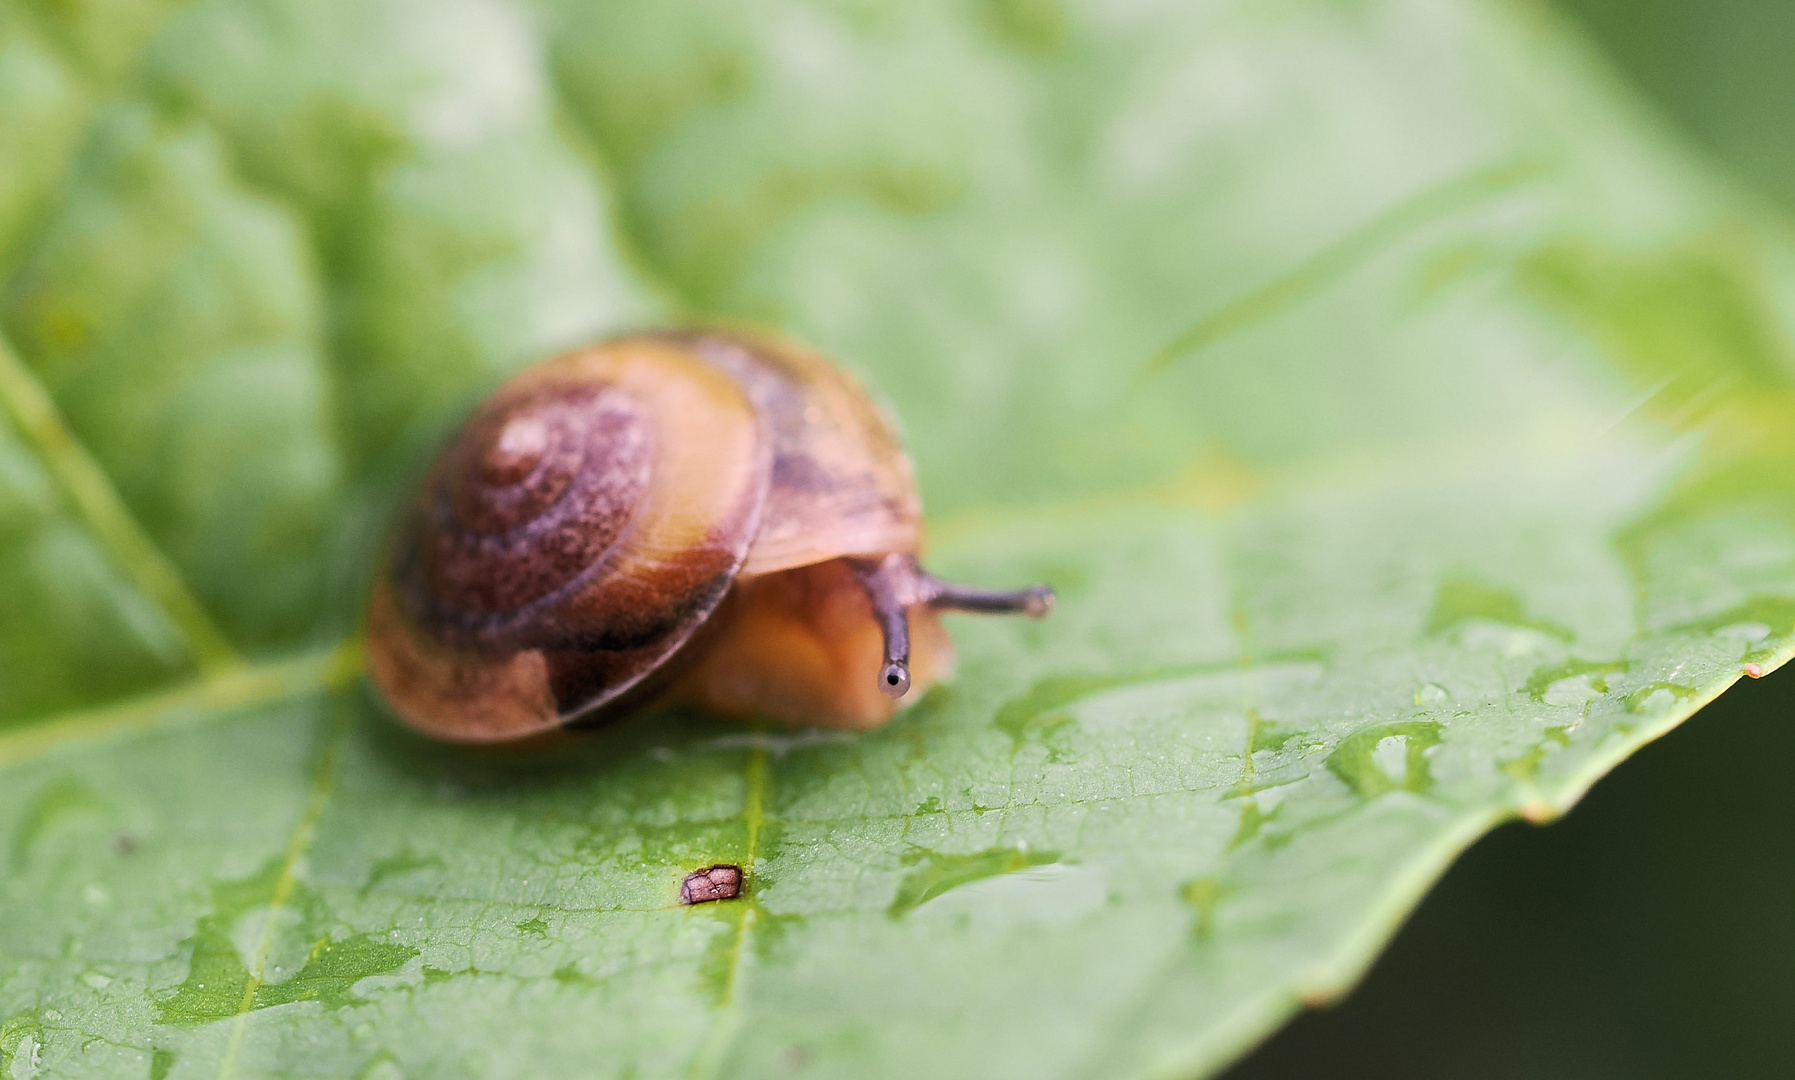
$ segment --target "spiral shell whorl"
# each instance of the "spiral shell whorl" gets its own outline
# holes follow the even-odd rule
[[[386,580],[377,586],[370,612],[369,656],[376,676],[408,721],[441,738],[479,742],[519,738],[572,721],[643,687],[706,620],[727,593],[757,534],[770,483],[772,454],[758,411],[733,378],[669,343],[633,337],[568,354],[514,378],[468,420],[433,468],[414,507],[395,534]]]
[[[583,583],[618,541],[641,504],[653,474],[654,444],[651,425],[639,406],[615,387],[547,387],[531,395],[495,401],[472,420],[429,485],[413,545],[417,565],[400,578],[408,581],[407,599],[416,616],[431,619],[447,636],[491,647],[550,646],[539,626],[541,614]]]

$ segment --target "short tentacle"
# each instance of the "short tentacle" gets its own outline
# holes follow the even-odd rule
[[[988,614],[1020,614],[1040,618],[1052,612],[1056,597],[1051,586],[1038,585],[1016,590],[987,590],[946,581],[924,574],[925,590],[929,595],[928,603],[936,609]]]

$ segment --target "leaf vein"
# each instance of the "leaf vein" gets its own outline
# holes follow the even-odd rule
[[[754,870],[764,818],[764,805],[768,787],[768,751],[757,747],[748,756],[743,817],[746,831],[746,838],[742,877],[748,899],[742,906],[734,941],[726,959],[725,990],[713,1028],[694,1060],[688,1075],[693,1080],[717,1075],[725,1058],[725,1052],[739,1030],[742,1020],[740,1002],[744,954],[756,923],[759,904],[754,895]]]
[[[333,789],[337,763],[350,726],[351,712],[344,700],[339,699],[334,707],[315,771],[307,805],[289,839],[278,879],[269,904],[269,912],[256,945],[251,969],[218,1074],[219,1080],[229,1080],[233,1073],[247,1027],[247,1017],[255,1006],[255,996],[265,979],[267,959],[279,919],[296,886],[296,867],[311,845],[318,821]]]
[[[351,638],[329,648],[274,660],[243,664],[198,677],[166,690],[97,708],[59,714],[18,730],[0,734],[0,769],[32,760],[72,742],[114,738],[154,728],[176,716],[195,723],[226,718],[247,709],[315,691],[337,689],[347,685],[362,672],[359,639]]]
[[[94,458],[67,426],[49,393],[25,365],[4,335],[0,334],[0,407],[4,407],[93,536],[115,564],[157,610],[203,672],[213,673],[243,664],[243,660],[211,618],[178,571],[138,521]]]
[[[1541,163],[1522,159],[1474,169],[1410,196],[1362,224],[1283,275],[1197,320],[1155,353],[1139,377],[1145,380],[1164,373],[1185,357],[1233,333],[1269,319],[1353,270],[1408,234],[1453,211],[1507,191],[1544,173]]]

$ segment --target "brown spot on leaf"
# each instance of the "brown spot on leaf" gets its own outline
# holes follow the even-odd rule
[[[682,883],[680,891],[680,904],[690,905],[737,898],[742,892],[743,873],[740,867],[732,864],[719,864],[694,871],[686,876]]]
[[[1313,1009],[1321,1009],[1329,1007],[1337,1000],[1338,991],[1333,989],[1312,989],[1298,993],[1299,999],[1306,1008]]]

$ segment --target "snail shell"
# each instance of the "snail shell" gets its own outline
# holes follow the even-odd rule
[[[910,689],[920,690],[951,667],[951,645],[936,616],[941,609],[1046,613],[1052,591],[987,592],[943,583],[920,569],[922,518],[911,465],[891,427],[861,388],[824,359],[782,340],[735,331],[639,334],[571,352],[518,374],[476,409],[429,469],[419,495],[399,524],[369,606],[367,656],[374,680],[399,716],[430,735],[458,742],[505,742],[602,722],[651,700],[689,702],[732,717],[767,716],[801,724],[862,729],[887,721]]]

